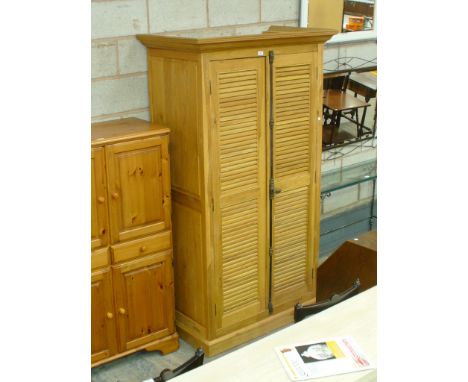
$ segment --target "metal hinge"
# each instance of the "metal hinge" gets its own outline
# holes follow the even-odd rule
[[[269,255],[271,259],[273,256],[273,249],[271,246],[269,249]]]
[[[280,189],[275,188],[274,179],[270,179],[269,188],[269,195],[270,199],[272,199],[278,194],[282,192],[282,190]]]
[[[273,117],[272,117],[269,122],[269,126],[272,131],[274,128],[274,121]]]
[[[211,201],[211,209],[213,213],[214,211],[214,199],[212,196]]]
[[[214,307],[215,313],[214,311],[216,317],[217,313],[217,308],[215,303]]]
[[[272,64],[273,64],[274,60],[274,51],[269,51],[269,63]]]
[[[212,93],[211,80],[209,82],[209,93],[211,96]]]

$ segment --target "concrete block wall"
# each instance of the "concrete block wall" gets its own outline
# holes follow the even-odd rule
[[[149,108],[147,74],[147,61],[145,48],[134,36],[141,33],[181,34],[193,31],[202,36],[236,35],[254,33],[271,25],[298,26],[300,0],[92,0],[91,6],[92,16],[92,122],[129,117],[136,117],[149,120]],[[324,69],[331,68],[335,65],[334,60],[345,57],[359,57],[360,59],[350,64],[359,64],[376,58],[376,42],[368,41],[363,43],[327,44],[324,51]],[[328,152],[324,152],[322,158],[322,173],[376,157],[376,143],[370,148],[368,143],[348,146],[339,150],[339,155],[332,155]],[[370,192],[365,184],[353,189],[349,189],[334,194],[323,202],[322,209],[323,216],[334,214],[368,200]],[[370,121],[373,116],[371,107],[365,120]]]
[[[144,46],[138,42],[134,35],[144,33],[181,33],[193,30],[201,31],[204,36],[245,34],[254,33],[271,25],[281,25],[298,26],[300,0],[92,0],[91,6],[92,18],[92,55],[92,96],[92,122],[135,116],[149,121],[149,105],[147,83],[147,69],[146,52]]]

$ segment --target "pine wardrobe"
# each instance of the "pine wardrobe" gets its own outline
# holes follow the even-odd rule
[[[196,346],[202,346],[210,356],[247,341],[293,321],[293,308],[296,303],[310,303],[315,301],[319,235],[319,214],[322,108],[322,65],[323,43],[334,34],[334,30],[279,27],[272,27],[259,35],[205,38],[152,35],[138,35],[139,40],[147,47],[151,121],[171,127],[171,162],[176,318],[177,329],[181,337]]]

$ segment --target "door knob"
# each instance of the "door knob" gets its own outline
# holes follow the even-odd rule
[[[99,203],[104,203],[105,202],[105,198],[103,196],[99,196],[101,197],[97,197],[99,198],[97,199]]]
[[[116,199],[120,196],[119,195],[117,192],[113,192],[115,193],[112,193],[112,197],[115,199]]]
[[[108,319],[112,319],[113,317],[113,315],[110,311],[109,313],[108,311],[107,316]]]
[[[119,308],[119,313],[123,315],[127,312],[126,311],[124,308]]]

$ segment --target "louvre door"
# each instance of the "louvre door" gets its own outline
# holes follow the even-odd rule
[[[273,115],[274,119],[272,156],[274,188],[282,191],[275,193],[272,202],[272,291],[273,307],[292,300],[296,302],[299,296],[311,297],[314,288],[312,277],[314,263],[313,250],[313,224],[315,211],[312,203],[313,181],[316,154],[314,150],[316,135],[316,124],[311,120],[316,113],[316,78],[317,73],[316,60],[317,53],[312,52],[299,54],[279,55],[274,57],[272,73],[273,99]]]
[[[211,159],[213,174],[213,207],[215,255],[215,311],[217,335],[266,315],[266,260],[267,256],[266,237],[267,232],[266,215],[267,204],[266,181],[265,86],[265,57],[214,61],[210,65],[211,91]]]

